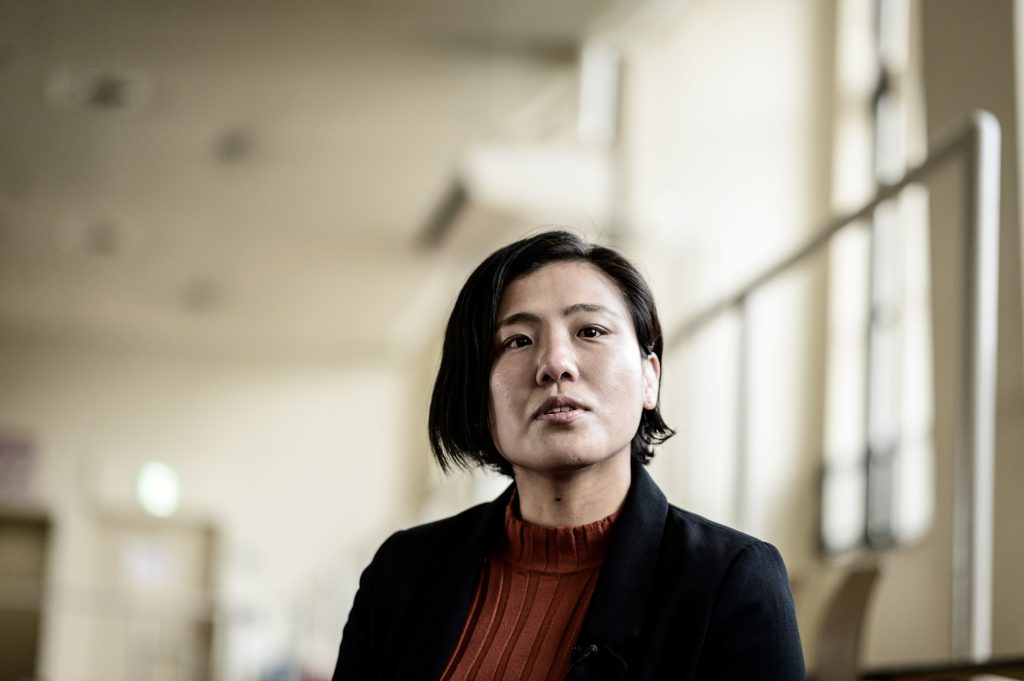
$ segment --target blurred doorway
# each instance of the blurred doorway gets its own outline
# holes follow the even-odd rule
[[[134,516],[112,517],[99,518],[96,528],[97,569],[95,585],[105,605],[97,612],[93,632],[93,678],[130,681],[205,681],[211,677],[211,658],[213,647],[213,608],[212,597],[214,534],[210,525]]]
[[[14,514],[0,514],[0,681],[19,681],[36,678],[42,618],[43,587],[50,527],[47,518]]]

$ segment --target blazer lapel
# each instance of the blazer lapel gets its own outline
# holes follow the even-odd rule
[[[411,633],[408,649],[416,653],[399,664],[405,671],[401,677],[408,679],[439,679],[457,642],[468,613],[478,582],[486,561],[502,533],[505,509],[515,486],[511,484],[503,494],[485,506],[465,532],[453,542],[451,550],[433,557],[434,565],[427,568],[431,578],[424,582],[429,590],[421,599],[423,609],[418,628]]]
[[[640,634],[647,603],[650,597],[659,550],[668,512],[667,500],[645,469],[634,461],[632,469],[632,484],[612,532],[607,553],[574,652],[575,661],[566,677],[567,681],[610,681],[623,678],[628,671],[629,653]]]

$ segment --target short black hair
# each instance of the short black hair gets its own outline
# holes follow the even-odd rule
[[[489,380],[494,358],[494,338],[497,312],[505,291],[511,282],[550,263],[567,261],[588,263],[598,268],[617,286],[630,312],[641,352],[645,356],[653,353],[661,362],[663,347],[661,327],[651,290],[637,268],[625,257],[613,249],[589,243],[574,233],[559,230],[545,232],[517,241],[492,253],[475,269],[461,289],[447,324],[440,365],[433,389],[428,418],[428,431],[432,451],[442,470],[447,471],[454,467],[468,468],[473,464],[491,468],[510,477],[514,475],[511,465],[496,449],[489,427]],[[653,447],[675,434],[664,421],[657,406],[643,411],[638,429],[631,442],[631,457],[646,465],[653,456]]]

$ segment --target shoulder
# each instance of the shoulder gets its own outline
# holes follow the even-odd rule
[[[663,540],[663,547],[670,557],[687,564],[687,572],[696,573],[714,582],[737,581],[750,585],[751,580],[773,585],[789,584],[784,562],[778,550],[772,545],[755,537],[680,508],[670,505]]]
[[[739,531],[675,507],[670,507],[664,540],[670,562],[678,572],[686,576],[689,585],[680,587],[687,596],[686,602],[699,605],[704,617],[705,641],[701,664],[702,674],[719,678],[803,679],[804,673],[799,635],[786,568],[778,550],[771,544]]]
[[[452,516],[394,532],[383,543],[378,550],[373,562],[377,564],[385,562],[401,561],[413,557],[420,561],[430,555],[440,553],[448,555],[455,555],[466,550],[466,538],[480,535],[482,530],[495,512],[494,508],[496,501],[477,505]]]
[[[748,548],[761,545],[768,546],[765,542],[750,535],[676,506],[669,504],[665,533],[665,540],[671,542],[684,542],[694,548],[698,548],[708,551],[727,553],[736,553]]]

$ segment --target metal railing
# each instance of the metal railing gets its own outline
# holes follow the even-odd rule
[[[963,263],[965,299],[960,380],[961,387],[954,466],[951,610],[951,648],[954,659],[982,661],[991,655],[994,458],[996,376],[1000,162],[1000,127],[994,115],[984,111],[975,113],[969,124],[934,149],[923,163],[908,170],[901,181],[880,187],[874,197],[856,210],[832,219],[804,244],[730,294],[685,320],[670,336],[670,348],[682,345],[713,321],[732,312],[739,315],[737,422],[737,456],[733,484],[738,517],[743,518],[750,458],[748,431],[749,407],[745,398],[750,376],[751,297],[763,287],[825,247],[841,230],[856,222],[871,218],[875,210],[910,185],[919,182],[952,159],[967,159],[967,187],[963,223],[966,236]]]

